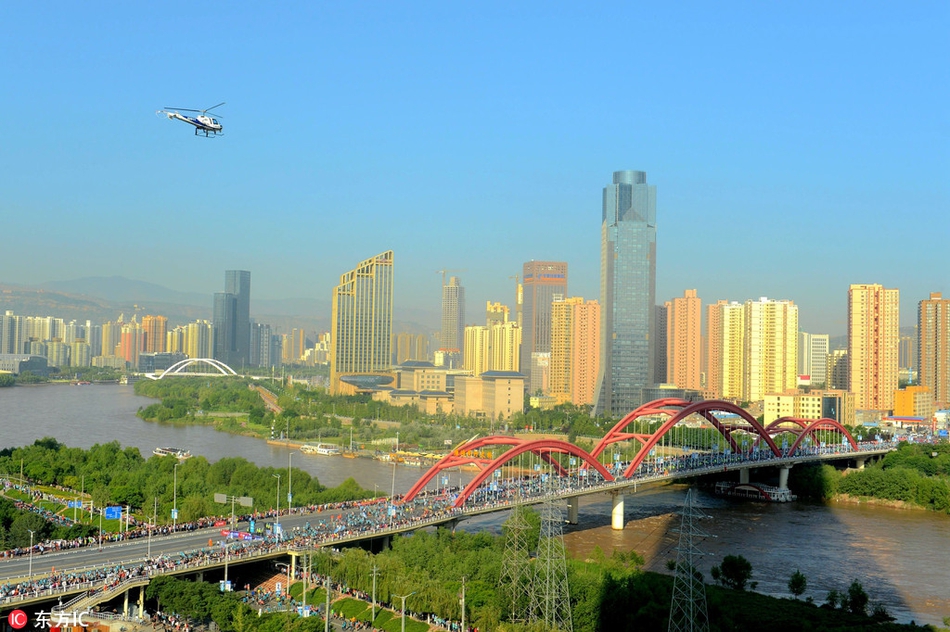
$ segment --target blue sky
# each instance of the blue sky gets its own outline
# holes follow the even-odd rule
[[[251,269],[254,297],[328,297],[341,272],[386,248],[396,251],[397,308],[438,309],[440,268],[463,269],[470,322],[481,321],[484,300],[513,301],[513,276],[529,258],[568,261],[570,294],[598,297],[601,191],[615,169],[643,169],[658,190],[658,302],[696,287],[704,302],[769,297],[796,300],[805,331],[843,333],[848,283],[875,282],[902,289],[902,322],[914,322],[917,302],[934,290],[950,295],[950,151],[947,106],[950,89],[950,3],[739,3],[418,3],[88,3],[7,3],[0,21],[0,244],[0,282],[23,283],[117,274],[186,291],[220,292],[225,268]],[[221,102],[225,135],[215,140],[194,137],[189,126],[154,116],[162,106],[203,108]]]

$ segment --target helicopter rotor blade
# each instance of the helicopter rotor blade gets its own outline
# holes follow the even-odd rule
[[[218,104],[208,108],[204,110],[201,111],[203,112],[207,112],[221,106],[226,104],[226,102],[222,102]]]
[[[193,112],[204,112],[204,110],[201,110],[185,108],[166,107],[163,109],[170,110],[182,111]]]

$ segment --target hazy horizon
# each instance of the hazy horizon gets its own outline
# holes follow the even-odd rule
[[[514,304],[514,278],[528,259],[567,261],[569,295],[599,299],[601,195],[614,170],[642,170],[657,189],[657,303],[695,288],[705,304],[719,300],[788,299],[799,305],[802,331],[844,333],[849,283],[876,283],[901,289],[901,325],[913,325],[918,302],[936,291],[950,296],[946,255],[950,154],[947,119],[950,6],[945,3],[833,5],[817,2],[783,5],[485,3],[467,6],[420,3],[259,7],[242,3],[215,7],[213,21],[180,18],[193,4],[127,5],[120,10],[58,2],[10,6],[0,27],[4,63],[0,75],[10,97],[1,124],[0,185],[4,232],[0,282],[27,284],[118,274],[180,291],[207,294],[223,290],[224,269],[251,270],[253,299],[328,298],[341,273],[381,251],[395,250],[395,310],[439,311],[441,269],[454,269],[466,288],[467,322],[479,322],[486,300]],[[164,106],[203,108],[221,102],[222,138],[203,139],[182,123],[154,116]]]

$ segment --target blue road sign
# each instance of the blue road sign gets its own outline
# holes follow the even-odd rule
[[[74,508],[81,509],[82,507],[82,501],[78,500],[71,500],[73,501],[68,501],[67,506],[69,508]]]
[[[122,507],[118,506],[109,506],[104,508],[104,518],[108,520],[121,520],[122,516]]]

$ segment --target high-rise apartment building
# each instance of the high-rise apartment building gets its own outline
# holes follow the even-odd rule
[[[4,314],[0,317],[0,354],[16,354],[23,353],[23,318],[14,314],[12,310],[6,310]]]
[[[653,342],[655,330],[654,314],[656,275],[656,187],[647,183],[647,173],[640,171],[618,171],[613,174],[612,183],[603,189],[601,253],[601,357],[594,409],[596,414],[606,412],[612,415],[624,415],[640,404],[640,389],[648,386],[653,376]]]
[[[830,342],[829,334],[812,334],[800,331],[799,342],[799,374],[803,376],[809,376],[809,383],[813,386],[821,385],[827,389],[827,371]]]
[[[489,326],[465,326],[464,333],[464,348],[462,368],[474,376],[478,376],[489,370]]]
[[[567,292],[568,274],[568,264],[564,262],[538,261],[530,261],[523,264],[522,284],[523,290],[522,321],[522,340],[520,358],[522,375],[530,376],[536,367],[532,365],[534,354],[550,353],[551,337],[551,305],[554,300],[564,298]],[[529,378],[529,382],[526,386],[531,394],[543,389],[543,385]]]
[[[440,348],[443,352],[453,354],[462,354],[464,345],[465,292],[459,278],[452,275],[442,289],[442,310]]]
[[[651,379],[651,383],[659,385],[668,383],[668,341],[667,337],[668,333],[667,321],[669,312],[671,308],[671,302],[668,301],[662,305],[658,305],[654,307],[654,318],[655,328],[653,340],[653,375]]]
[[[334,288],[332,298],[330,357],[330,391],[335,394],[351,390],[360,380],[346,380],[347,376],[378,375],[390,372],[391,367],[394,254],[389,250],[359,263],[356,268],[341,275],[339,285]]]
[[[939,408],[950,407],[950,298],[943,298],[941,293],[931,293],[929,299],[920,301],[918,308],[918,338],[917,365],[918,385],[928,388]]]
[[[900,369],[910,369],[916,371],[918,364],[917,356],[919,340],[919,335],[910,336],[906,335],[901,335],[900,339],[899,360],[899,365]]]
[[[826,377],[829,388],[839,390],[848,391],[849,387],[848,370],[848,354],[846,349],[835,349],[828,355]]]
[[[848,298],[848,343],[849,389],[855,396],[856,407],[860,410],[891,410],[893,406],[893,395],[899,384],[898,352],[899,348],[899,289],[887,289],[877,284],[854,284],[849,287]]]
[[[596,301],[585,301],[579,296],[552,303],[552,332],[549,392],[559,403],[571,402],[577,405],[589,405],[593,403],[600,358],[600,304]]]
[[[511,321],[502,323],[493,322],[485,326],[469,326],[465,328],[463,368],[476,376],[488,371],[516,371],[519,365],[519,358],[521,338],[521,331],[516,322]]]
[[[776,301],[763,298],[744,303],[721,301],[707,307],[707,380],[705,392],[707,397],[744,401],[761,401],[765,395],[785,392],[796,387],[798,362],[798,308],[790,301]]]
[[[138,368],[139,355],[144,352],[145,338],[145,333],[133,314],[131,321],[122,325],[120,331],[120,341],[118,347],[119,351],[115,354],[121,356],[128,365],[134,368]]]
[[[738,400],[743,399],[745,391],[746,356],[745,352],[746,344],[745,340],[747,332],[745,321],[745,310],[743,305],[737,302],[728,302],[720,305],[719,322],[720,329],[717,336],[721,345],[718,355],[720,381],[719,390],[720,396],[727,399]]]
[[[796,388],[798,364],[798,307],[790,300],[771,300],[763,297],[757,301],[747,301],[745,305],[746,332],[745,345],[745,373],[743,399],[752,402],[761,401],[766,394],[780,393]]]
[[[142,327],[145,336],[144,351],[152,353],[162,353],[166,351],[166,341],[167,319],[165,316],[155,315],[145,315],[142,320]]]
[[[396,336],[395,364],[400,365],[408,361],[429,361],[429,337],[424,334],[415,334],[404,332]]]
[[[721,317],[722,311],[722,306],[729,303],[724,300],[720,300],[713,304],[707,305],[705,347],[705,379],[704,396],[708,399],[717,399],[722,397],[721,351],[722,347],[721,335],[722,331]]]
[[[666,357],[667,375],[665,381],[684,389],[701,390],[701,355],[702,341],[701,320],[702,316],[701,301],[694,288],[684,291],[684,296],[676,298],[667,303],[667,317],[665,323],[667,352]]]

